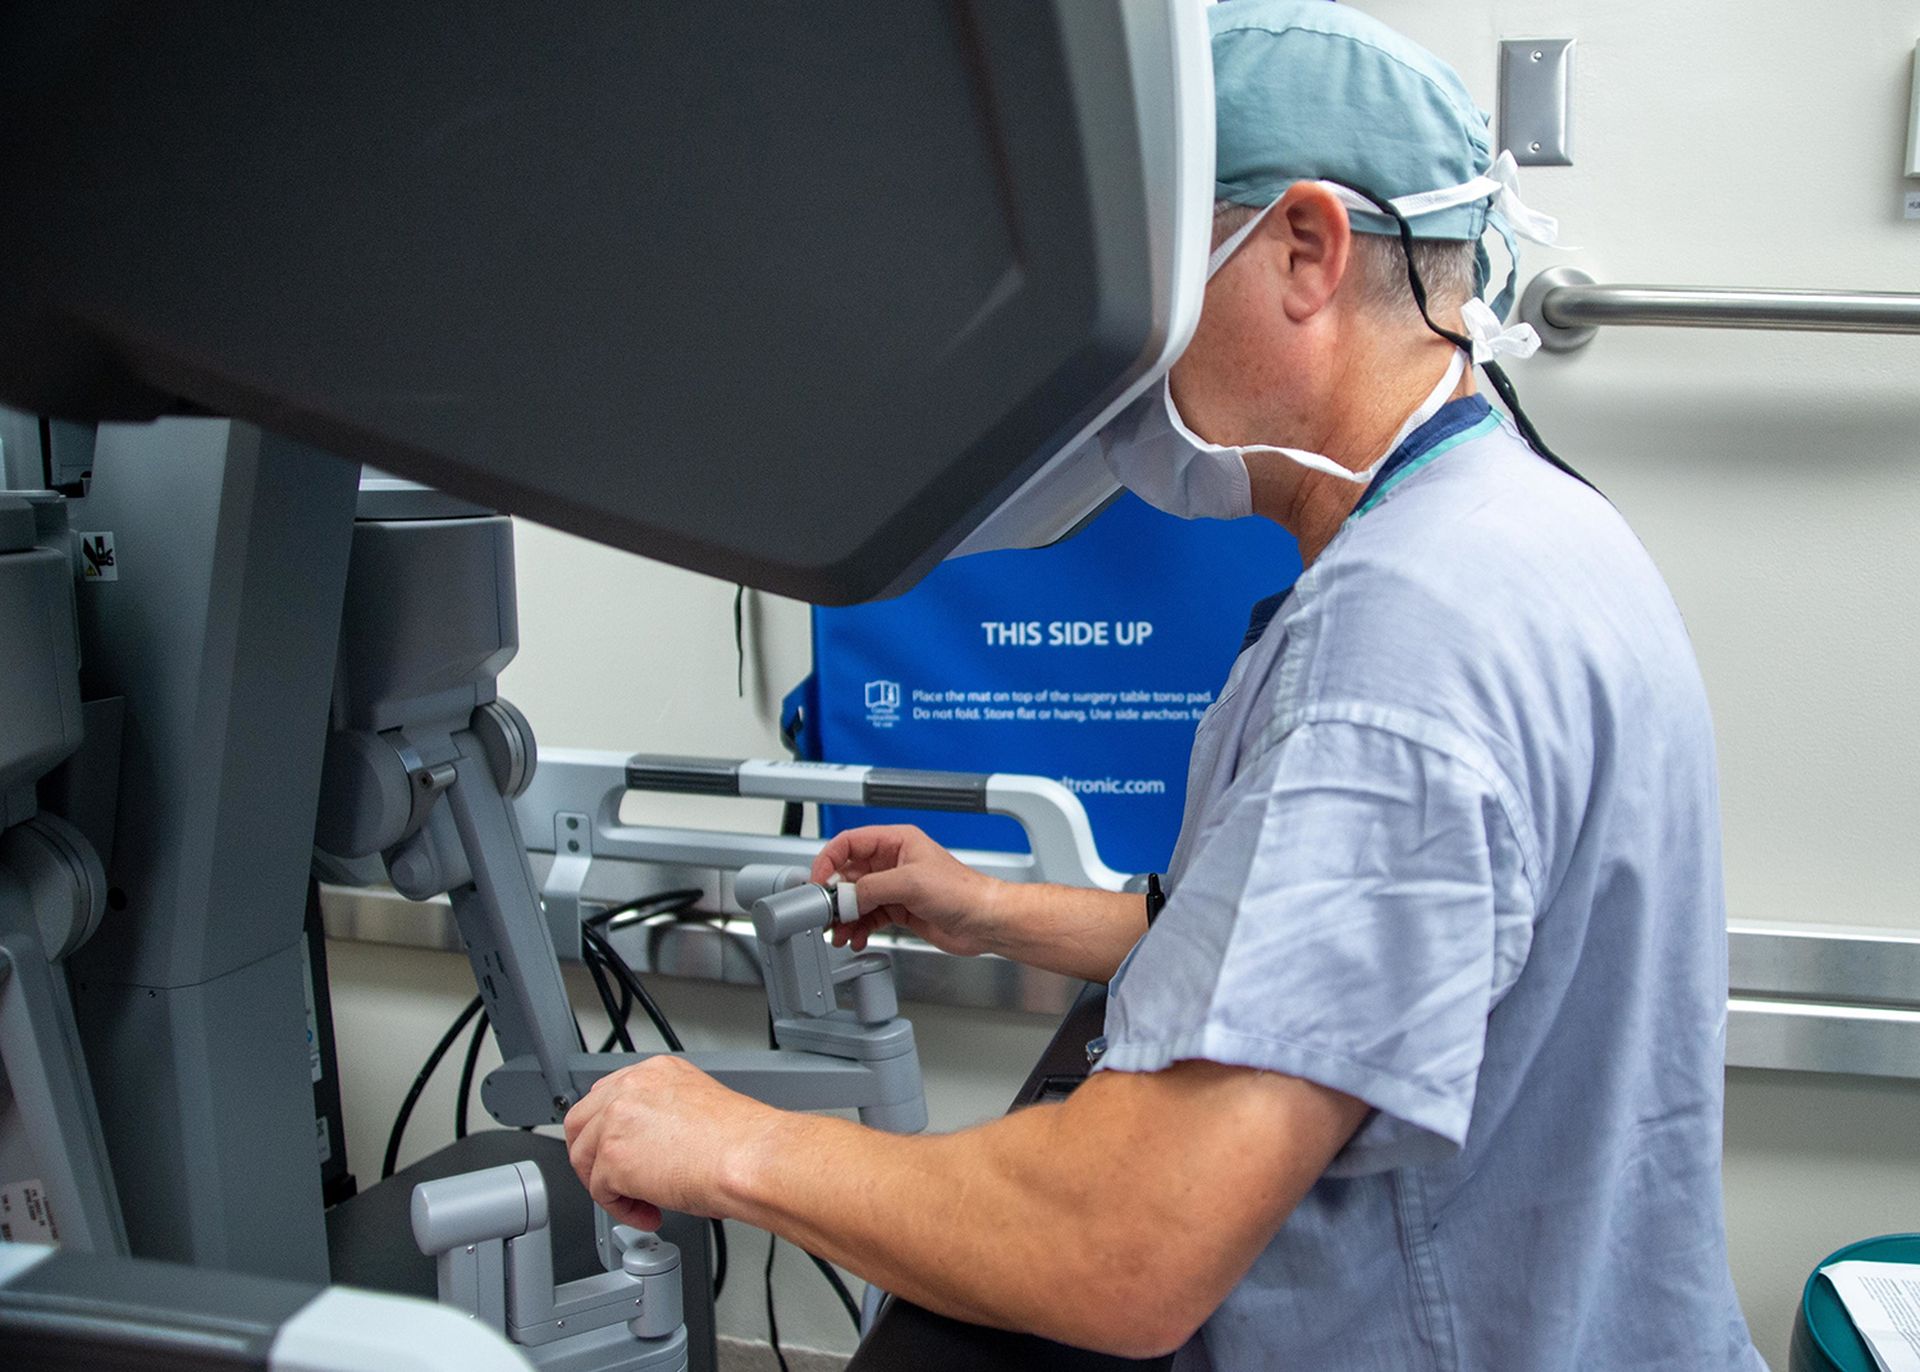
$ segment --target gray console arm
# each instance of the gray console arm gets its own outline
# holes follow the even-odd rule
[[[822,935],[841,907],[836,892],[807,882],[805,868],[748,868],[737,874],[737,889],[760,894],[752,909],[775,1040],[786,1053],[757,1050],[685,1054],[687,1059],[736,1091],[787,1109],[857,1108],[864,1123],[894,1132],[917,1132],[927,1124],[923,1084],[911,1024],[899,1017],[889,958],[879,953],[834,955]],[[546,1077],[540,1065],[523,1056],[508,1060],[482,1082],[482,1102],[495,1118],[511,1124],[538,1120]],[[572,1057],[571,1083],[574,1094],[584,1094],[597,1079],[652,1055],[582,1054]],[[839,1009],[837,987],[848,986],[851,1009]]]
[[[876,1054],[891,1047],[892,1053],[860,1061],[831,1058],[807,1051],[774,1053],[767,1050],[694,1051],[679,1055],[733,1090],[786,1110],[857,1108],[864,1123],[894,1132],[914,1132],[924,1127],[927,1119],[920,1072],[909,1025],[898,1021],[904,1031],[890,1043],[873,1043]],[[537,1063],[525,1056],[507,1060],[484,1079],[481,1090],[484,1105],[494,1119],[508,1125],[545,1120],[545,1081]],[[575,1095],[585,1094],[599,1078],[658,1054],[579,1053],[569,1059]],[[783,1035],[782,1047],[800,1046]]]
[[[108,1255],[125,1254],[128,1242],[70,1003],[36,939],[17,929],[6,931],[7,915],[0,909],[0,1063],[18,1109],[29,1149],[38,1161],[50,1211],[62,1243],[80,1251]],[[0,908],[7,904],[7,892],[0,888]]]
[[[580,1044],[512,805],[503,795],[483,757],[468,756],[446,798],[473,879],[472,884],[450,891],[450,900],[483,992],[491,992],[504,980],[503,995],[488,994],[489,1014],[507,1051],[532,1051],[549,1084],[549,1119],[561,1118],[574,1099],[558,1087],[566,1080],[565,1057]],[[458,738],[464,749],[478,750],[479,742],[470,732]]]
[[[573,1102],[565,1061],[581,1044],[509,794],[525,779],[496,760],[505,752],[498,739],[519,734],[530,751],[532,734],[517,711],[495,700],[452,728],[436,720],[378,732],[336,732],[329,749],[322,840],[324,850],[349,860],[379,852],[397,892],[416,901],[447,894],[493,1029],[505,1054],[527,1056],[539,1064],[548,1086],[544,1111],[521,1123],[557,1122]]]
[[[28,1149],[36,1163],[60,1242],[78,1251],[107,1255],[126,1254],[128,1243],[87,1065],[66,987],[54,959],[86,936],[74,929],[98,921],[106,883],[97,858],[79,835],[54,817],[42,815],[0,835],[0,1078],[11,1090]]]
[[[654,1235],[623,1227],[612,1230],[620,1261],[613,1271],[558,1285],[554,1283],[547,1197],[538,1167],[520,1162],[420,1184],[413,1192],[410,1217],[417,1246],[437,1261],[440,1299],[503,1331],[539,1364],[570,1365],[591,1350],[597,1366],[637,1369],[685,1366],[682,1271],[678,1249]]]

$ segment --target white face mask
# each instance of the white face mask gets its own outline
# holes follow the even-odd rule
[[[1434,416],[1452,396],[1466,367],[1466,354],[1456,349],[1445,373],[1420,406],[1408,415],[1388,445],[1366,467],[1354,470],[1321,453],[1273,445],[1218,445],[1198,437],[1182,421],[1165,379],[1121,415],[1101,434],[1106,461],[1120,483],[1158,509],[1182,518],[1236,519],[1253,513],[1247,453],[1276,453],[1308,468],[1365,487],[1379,467],[1409,435]]]
[[[1215,445],[1193,433],[1178,413],[1167,377],[1122,413],[1099,435],[1105,459],[1120,483],[1157,508],[1182,518],[1238,518],[1252,513],[1251,482],[1244,455],[1251,452],[1277,453],[1307,468],[1364,487],[1402,442],[1446,405],[1466,368],[1469,355],[1456,349],[1444,375],[1422,403],[1408,415],[1386,448],[1362,469],[1352,469],[1323,454],[1279,445]],[[1528,211],[1519,202],[1508,154],[1484,176],[1462,186],[1394,201],[1401,213],[1411,218],[1491,196],[1500,210],[1524,224],[1523,235],[1551,242],[1557,229],[1552,220]],[[1539,345],[1531,326],[1503,329],[1495,312],[1476,299],[1465,309],[1463,321],[1476,364],[1498,355],[1529,356]],[[1211,252],[1207,272],[1209,282],[1258,227],[1277,200],[1251,218]],[[1378,208],[1345,187],[1322,182],[1352,208],[1371,210]]]

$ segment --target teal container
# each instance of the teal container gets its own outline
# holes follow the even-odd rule
[[[1819,1268],[1843,1259],[1920,1264],[1920,1233],[1882,1236],[1857,1242],[1834,1252],[1815,1267],[1804,1288],[1791,1339],[1789,1372],[1876,1372],[1876,1363],[1830,1283],[1820,1277]]]

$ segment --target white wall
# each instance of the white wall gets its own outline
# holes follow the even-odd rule
[[[1920,713],[1911,706],[1920,651],[1920,340],[1619,329],[1572,358],[1538,357],[1513,372],[1543,431],[1621,505],[1661,564],[1689,621],[1714,702],[1722,754],[1729,892],[1733,916],[1920,927]],[[1900,219],[1902,113],[1920,16],[1917,0],[1857,0],[1825,5],[1654,0],[1364,0],[1363,5],[1455,62],[1485,105],[1493,104],[1497,40],[1509,36],[1577,37],[1575,167],[1527,172],[1528,199],[1562,218],[1577,261],[1605,281],[1920,290],[1920,225]],[[744,702],[735,697],[730,588],[523,525],[519,544],[523,651],[504,683],[548,744],[774,756],[773,701],[807,666],[805,610],[753,596],[758,633]],[[1763,1351],[1781,1369],[1797,1286],[1818,1257],[1846,1239],[1920,1223],[1920,1086],[1739,1071],[1729,1084],[1727,1190],[1736,1279]],[[469,989],[457,959],[339,947],[334,978],[355,1165],[374,1169],[388,1119],[418,1059]],[[1045,1039],[1042,1021],[915,1009],[936,1118],[951,1124],[997,1111]],[[793,1341],[846,1348],[844,1329],[816,1277],[787,1259],[781,1289],[786,1332]],[[758,1015],[746,993],[688,985],[663,990],[689,1035],[752,1035]],[[737,1282],[721,1314],[725,1332],[761,1334],[757,1257],[740,1244],[751,1278]],[[772,806],[717,806],[699,821],[772,826]],[[444,1107],[430,1102],[425,1115],[444,1131]]]
[[[1512,372],[1543,432],[1621,505],[1661,564],[1691,625],[1714,703],[1721,744],[1730,904],[1736,917],[1920,926],[1920,717],[1909,706],[1920,657],[1920,349],[1912,338],[1618,329],[1572,357],[1539,356]],[[1831,4],[1642,0],[1362,0],[1360,5],[1453,61],[1486,107],[1494,104],[1498,39],[1533,36],[1577,37],[1574,167],[1524,170],[1527,199],[1561,219],[1572,254],[1533,253],[1528,269],[1566,259],[1604,281],[1920,291],[1920,223],[1901,216],[1906,114],[1920,6],[1912,0],[1852,0]]]
[[[501,679],[501,691],[527,710],[539,739],[552,745],[727,757],[784,757],[778,731],[779,700],[809,670],[808,609],[803,604],[751,591],[744,598],[745,672],[740,673],[734,633],[735,587],[522,521],[515,528],[522,651]],[[774,801],[705,801],[696,797],[634,795],[624,811],[631,820],[777,829],[780,806]]]

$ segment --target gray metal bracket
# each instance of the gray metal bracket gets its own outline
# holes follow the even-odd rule
[[[1523,292],[1518,312],[1520,318],[1535,328],[1546,351],[1556,353],[1577,351],[1591,342],[1598,330],[1593,326],[1563,325],[1548,317],[1548,296],[1557,289],[1592,286],[1596,282],[1591,275],[1577,268],[1566,266],[1557,266],[1544,270],[1533,277]]]
[[[561,956],[578,960],[582,954],[581,926],[584,914],[582,897],[587,879],[593,868],[593,828],[589,816],[576,812],[562,812],[554,816],[553,861],[541,890],[541,897],[556,950]]]

